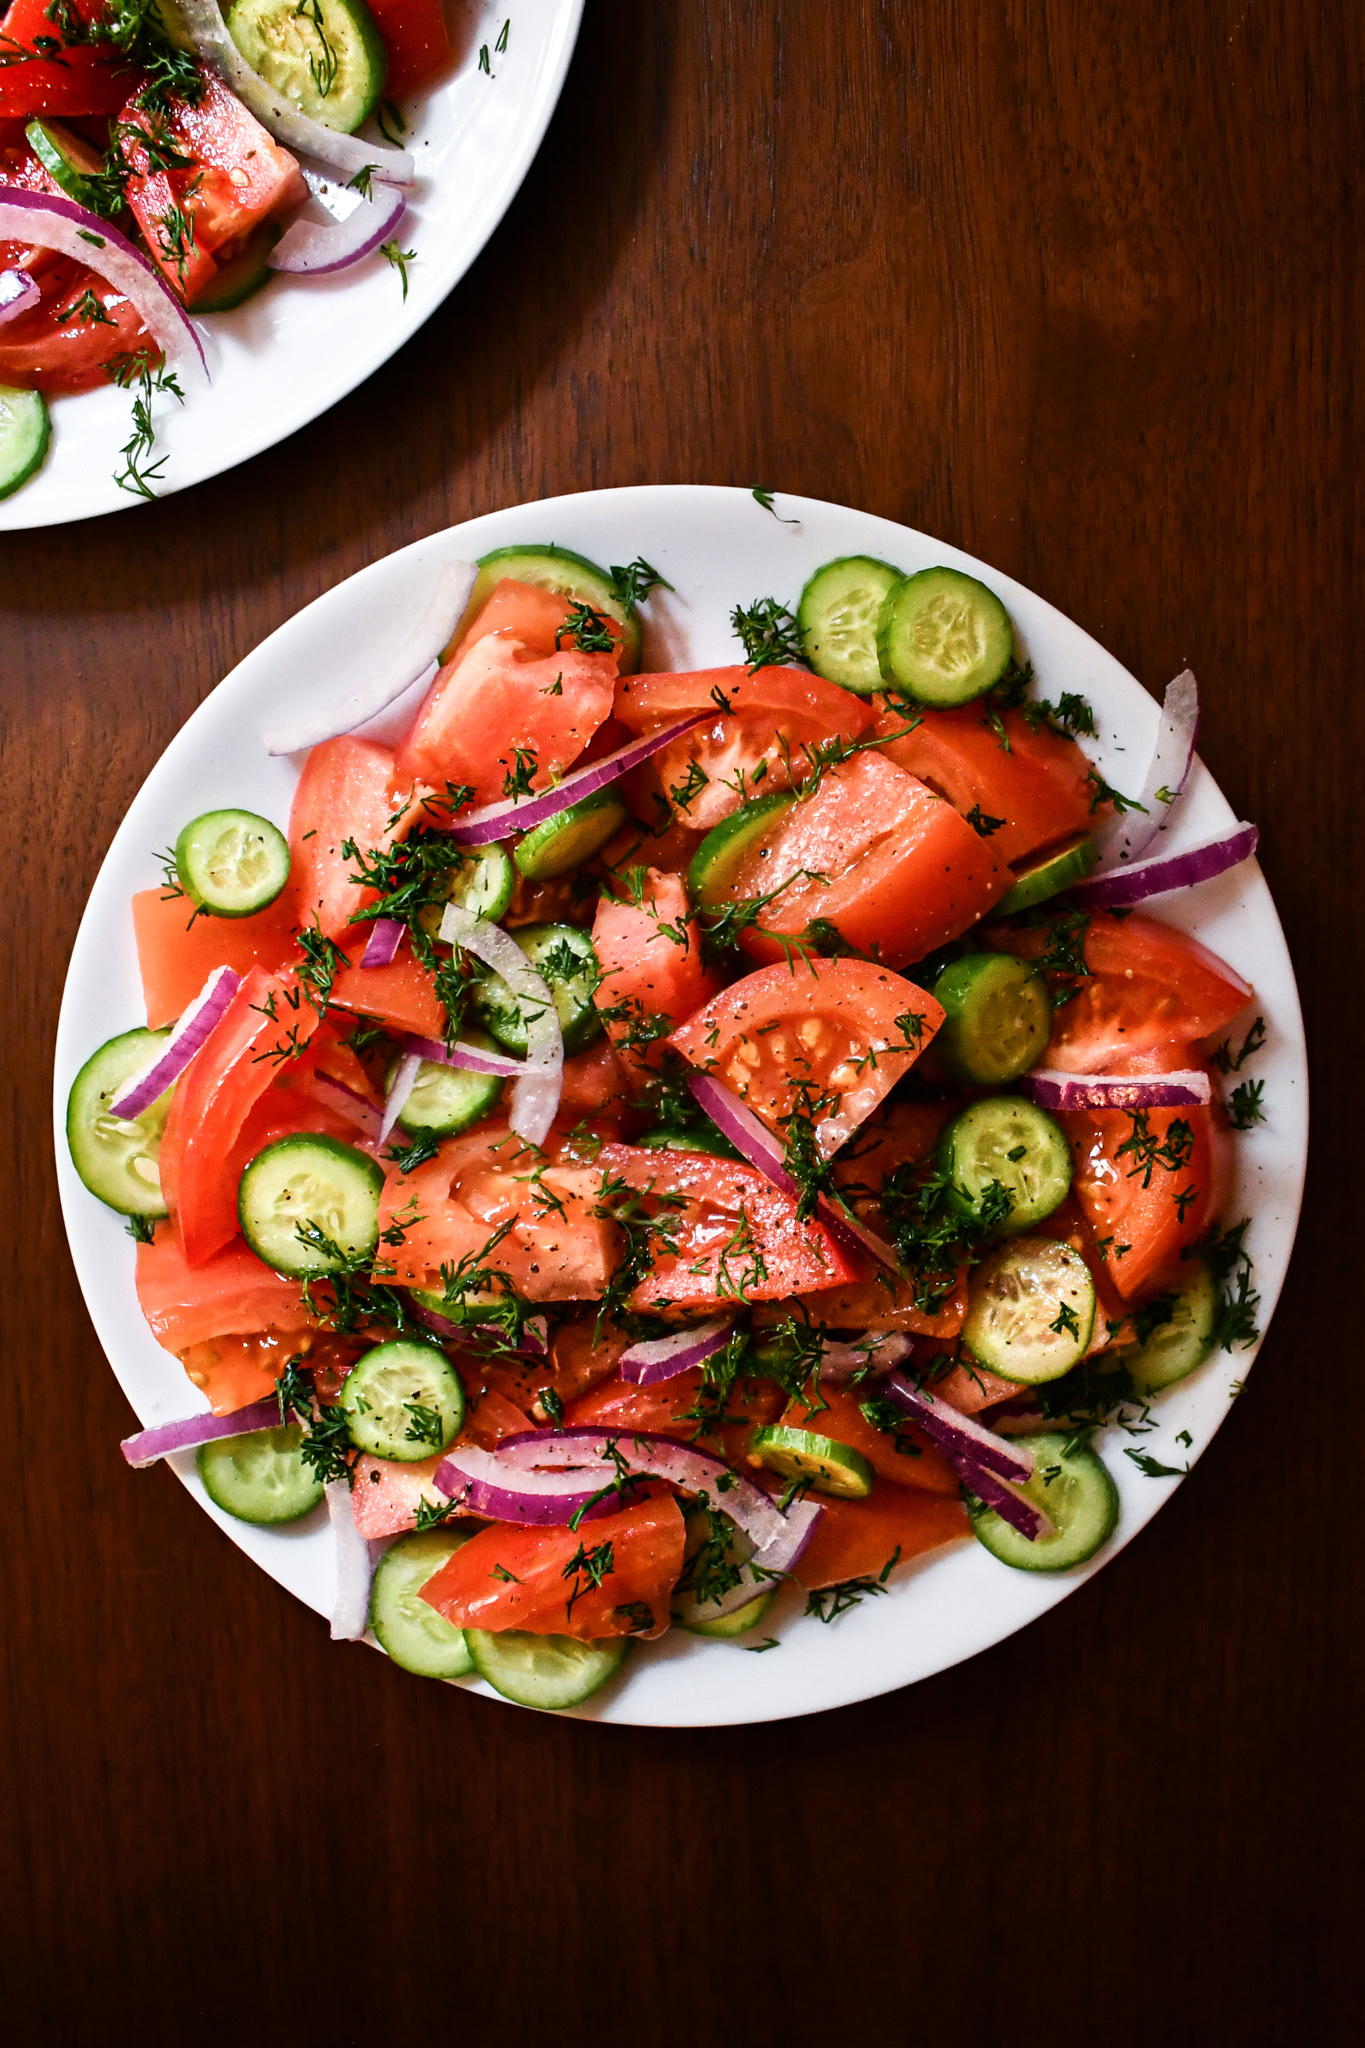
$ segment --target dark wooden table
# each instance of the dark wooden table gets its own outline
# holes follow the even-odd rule
[[[1360,1092],[1350,988],[1359,967],[1359,231],[1360,49],[1343,8],[1245,0],[983,0],[595,0],[548,140],[492,246],[422,334],[366,387],[279,450],[155,509],[4,540],[0,553],[5,1040],[3,1617],[3,2002],[23,2043],[465,2039],[485,2044],[785,2040],[1247,2044],[1315,2039],[1341,1996],[1360,1896],[1351,1889],[1359,1589],[1358,1178],[1347,1129]],[[1115,1564],[1037,1627],[939,1679],[861,1707],[776,1727],[680,1734],[560,1724],[423,1685],[350,1648],[241,1559],[165,1472],[131,1480],[116,1449],[132,1418],[89,1330],[63,1242],[49,1148],[49,1056],[66,959],[89,883],[129,799],[186,714],[244,653],[312,596],[392,548],[467,515],[550,492],[673,479],[758,484],[860,504],[957,542],[1043,592],[1155,688],[1189,660],[1206,693],[1205,756],[1241,814],[1256,818],[1318,1051],[1314,1173],[1291,1279],[1255,1377],[1191,1484]]]

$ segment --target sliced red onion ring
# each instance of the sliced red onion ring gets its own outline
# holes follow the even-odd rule
[[[0,326],[34,307],[41,301],[41,288],[28,271],[16,269],[0,270]]]
[[[358,965],[365,970],[391,965],[398,951],[407,926],[400,919],[381,917],[373,921],[369,938]]]
[[[765,1547],[755,1550],[741,1566],[740,1583],[716,1601],[697,1605],[697,1617],[708,1621],[718,1619],[747,1606],[771,1589],[772,1579],[790,1574],[806,1548],[823,1512],[821,1504],[809,1498],[793,1501],[787,1509],[781,1534]]]
[[[693,1446],[659,1433],[579,1428],[527,1432],[502,1439],[496,1455],[509,1471],[569,1465],[611,1474],[615,1469],[607,1447],[614,1446],[634,1471],[667,1480],[684,1491],[706,1497],[761,1546],[775,1540],[784,1524],[782,1515],[768,1495],[721,1460],[695,1450]]]
[[[356,1527],[349,1480],[337,1479],[326,1484],[325,1493],[329,1516],[335,1539],[336,1561],[336,1585],[331,1616],[331,1637],[333,1641],[361,1639],[366,1633],[373,1566],[373,1558],[369,1544]]]
[[[197,331],[169,284],[131,242],[109,223],[70,200],[53,194],[5,186],[0,201],[0,242],[12,240],[57,250],[99,275],[130,301],[167,363],[180,370],[207,373],[206,359]]]
[[[379,1129],[379,1140],[381,1144],[387,1139],[409,1098],[418,1077],[422,1063],[422,1055],[406,1052],[399,1061],[387,1094]]]
[[[472,953],[501,976],[519,1002],[527,1034],[527,1055],[514,1086],[509,1121],[512,1128],[527,1144],[542,1145],[558,1110],[563,1080],[563,1036],[549,988],[509,933],[451,903],[442,915],[440,939]]]
[[[489,1323],[471,1324],[458,1323],[413,1301],[409,1311],[430,1330],[447,1340],[462,1341],[477,1333],[501,1336],[501,1325]],[[548,1323],[544,1316],[528,1318],[523,1327],[521,1338],[515,1348],[521,1355],[542,1358],[548,1353]]]
[[[1201,1070],[1182,1070],[1160,1074],[1131,1076],[1109,1075],[1078,1075],[1052,1069],[1035,1069],[1020,1077],[1020,1092],[1039,1105],[1051,1111],[1099,1110],[1113,1108],[1128,1110],[1209,1105],[1211,1098],[1209,1075]]]
[[[419,618],[400,640],[396,640],[380,667],[364,682],[324,708],[306,711],[264,731],[261,736],[267,751],[275,755],[297,753],[366,725],[406,691],[426,671],[437,673],[432,651],[444,645],[467,606],[478,571],[475,564],[454,560],[441,564],[430,598]]]
[[[726,1345],[732,1325],[729,1319],[719,1319],[676,1332],[664,1337],[633,1344],[622,1355],[619,1362],[621,1378],[640,1386],[660,1383],[677,1376],[702,1362]]]
[[[883,1372],[905,1362],[913,1350],[913,1340],[903,1332],[880,1333],[871,1330],[863,1340],[852,1342],[824,1341],[819,1372],[820,1381],[841,1385],[854,1377]]]
[[[407,201],[392,185],[377,186],[342,220],[323,223],[302,219],[295,220],[268,257],[269,268],[280,272],[303,275],[326,275],[348,268],[379,248],[396,231]]]
[[[186,1010],[152,1059],[123,1084],[108,1104],[112,1115],[131,1120],[141,1115],[182,1074],[224,1016],[242,979],[231,967],[222,966],[212,971],[201,993]]]
[[[228,32],[215,0],[158,0],[161,13],[173,35],[179,25],[187,42],[202,62],[214,71],[278,141],[297,153],[313,157],[351,179],[368,166],[376,178],[393,185],[411,185],[415,178],[412,155],[329,128],[307,117],[247,65]]]
[[[217,1439],[278,1427],[280,1423],[279,1403],[271,1396],[224,1416],[203,1413],[144,1430],[122,1441],[120,1448],[127,1462],[135,1469],[143,1469],[163,1458],[182,1451],[190,1450]]]
[[[990,1431],[976,1420],[961,1413],[945,1401],[937,1400],[899,1373],[892,1373],[885,1382],[885,1392],[914,1419],[944,1450],[1009,1480],[1024,1481],[1031,1477],[1035,1466],[1032,1453]]]
[[[525,832],[614,782],[714,713],[701,711],[637,740],[569,775],[549,789],[527,797],[496,803],[465,814],[452,823],[449,833],[459,844],[478,847],[505,838],[509,832]]]
[[[1186,669],[1171,682],[1164,693],[1157,742],[1138,801],[1140,809],[1111,818],[1096,835],[1101,847],[1102,871],[1134,861],[1169,824],[1178,798],[1183,793],[1193,764],[1199,725],[1198,687],[1193,673]]]
[[[299,1086],[316,1100],[333,1109],[349,1121],[369,1140],[378,1143],[381,1135],[381,1112],[367,1099],[334,1077],[315,1070],[304,1077]]]
[[[786,1168],[784,1146],[753,1112],[712,1075],[694,1074],[688,1084],[697,1103],[749,1163],[767,1176],[781,1191],[798,1201],[801,1189]],[[894,1249],[854,1219],[847,1216],[822,1196],[816,1206],[820,1222],[845,1249],[864,1250],[895,1273],[900,1270]]]
[[[1087,907],[1110,909],[1130,907],[1157,896],[1212,880],[1254,855],[1259,839],[1258,827],[1244,820],[1230,833],[1219,833],[1177,853],[1161,852],[1122,868],[1117,868],[1079,886],[1072,893]]]
[[[989,1471],[966,1456],[945,1449],[945,1455],[962,1482],[985,1504],[1029,1541],[1037,1541],[1056,1532],[1055,1526],[1045,1513],[1020,1496]]]
[[[505,1077],[516,1077],[524,1072],[525,1063],[521,1060],[472,1047],[458,1041],[451,1047],[440,1041],[408,1034],[404,1041],[405,1049],[432,1063],[448,1065],[474,1072]]]
[[[613,1476],[613,1467],[595,1465],[569,1470],[539,1471],[511,1465],[501,1454],[463,1445],[451,1449],[437,1468],[434,1484],[450,1497],[458,1497],[472,1512],[497,1520],[529,1526],[563,1526],[579,1516],[588,1521],[615,1512],[621,1503],[613,1490],[600,1500],[594,1499]]]

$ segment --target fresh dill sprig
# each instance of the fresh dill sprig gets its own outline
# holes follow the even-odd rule
[[[807,666],[803,637],[798,622],[790,610],[771,597],[756,599],[748,608],[736,606],[731,616],[732,627],[743,646],[750,674],[770,665],[792,665]]]
[[[154,395],[168,394],[183,404],[185,395],[175,375],[143,351],[115,356],[106,365],[106,377],[121,388],[135,390],[132,413],[133,433],[120,452],[124,458],[124,469],[115,472],[114,481],[118,487],[149,500],[158,496],[152,485],[160,481],[167,458],[165,454],[152,464],[145,460],[155,446],[156,434],[150,406]]]
[[[675,587],[645,560],[639,557],[627,565],[611,565],[610,572],[614,594],[626,607],[639,607],[657,587],[674,592]]]
[[[381,252],[387,260],[399,273],[402,287],[402,299],[406,302],[409,286],[408,265],[416,259],[417,252],[413,250],[403,251],[396,237],[381,243]]]

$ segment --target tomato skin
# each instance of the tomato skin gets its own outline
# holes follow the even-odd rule
[[[924,710],[908,733],[906,716],[888,707],[877,720],[877,734],[896,734],[883,749],[885,756],[947,798],[964,818],[975,805],[984,816],[1003,818],[1003,823],[989,835],[992,852],[1002,864],[1014,864],[1049,845],[1092,829],[1091,801],[1095,790],[1088,763],[1075,741],[1040,724],[1033,729],[1020,710],[1007,711],[1001,718],[1010,747],[1007,752],[977,704],[949,710]]]
[[[700,1071],[710,1073],[740,1097],[777,1135],[784,1135],[782,1122],[803,1099],[799,1084],[807,1084],[811,1101],[837,1095],[839,1102],[821,1107],[817,1127],[822,1154],[829,1156],[872,1114],[892,1086],[906,1074],[942,1024],[944,1012],[932,996],[904,978],[872,963],[849,959],[796,960],[792,964],[763,968],[731,984],[671,1036],[670,1045]],[[918,1017],[920,1035],[907,1038],[900,1017]]]
[[[1018,1398],[1022,1391],[1018,1383],[1006,1380],[975,1363],[969,1370],[960,1364],[952,1366],[947,1373],[930,1381],[927,1387],[935,1400],[943,1401],[964,1415],[975,1415],[1001,1402]]]
[[[0,68],[0,123],[11,116],[23,120],[35,115],[109,115],[118,111],[142,75],[111,47],[75,44],[63,47],[59,56]],[[34,49],[39,39],[60,40],[62,32],[46,11],[50,0],[14,0],[0,20],[0,47]],[[86,23],[97,20],[103,11],[101,0],[75,0],[75,14]]]
[[[411,820],[406,816],[393,825],[390,821],[404,800],[397,793],[393,751],[379,743],[347,735],[316,745],[309,753],[293,797],[289,821],[290,877],[286,891],[297,924],[310,926],[315,920],[323,935],[341,942],[349,957],[358,963],[370,935],[369,923],[350,924],[353,912],[378,900],[375,892],[357,887],[355,872],[340,852],[343,841],[353,840],[362,853],[391,846]]]
[[[835,1329],[896,1331],[935,1337],[954,1337],[961,1331],[967,1312],[966,1268],[961,1269],[956,1286],[936,1312],[926,1313],[915,1306],[913,1285],[895,1276],[869,1255],[847,1255],[854,1274],[848,1283],[824,1292],[806,1292],[798,1297],[814,1317]]]
[[[190,1265],[174,1228],[164,1222],[156,1227],[153,1243],[137,1246],[136,1285],[140,1306],[154,1337],[164,1348],[176,1353],[215,1338],[273,1332],[290,1334],[307,1332],[311,1325],[297,1283],[273,1272],[240,1241],[231,1244],[206,1263]]]
[[[634,1069],[661,1067],[664,1056],[663,1037],[642,1039],[641,1027],[661,1018],[676,1023],[692,1016],[715,987],[702,962],[700,935],[681,876],[646,870],[641,902],[621,901],[604,894],[599,900],[591,936],[603,976],[592,998],[599,1011],[625,1010],[627,1015],[606,1018],[607,1035],[624,1063]],[[671,933],[684,935],[683,945]]]
[[[786,1402],[780,1389],[771,1381],[758,1378],[738,1380],[725,1395],[723,1413],[736,1419],[699,1432],[698,1407],[702,1405],[703,1368],[695,1367],[669,1380],[642,1387],[626,1381],[616,1373],[566,1407],[565,1427],[600,1427],[626,1435],[631,1430],[673,1436],[737,1466],[747,1457],[754,1433],[778,1419]]]
[[[854,1578],[878,1576],[899,1547],[897,1565],[970,1534],[966,1513],[960,1501],[879,1479],[868,1497],[862,1501],[821,1498],[822,1515],[793,1571],[798,1583],[810,1590],[835,1585]]]
[[[683,1515],[673,1495],[661,1493],[624,1510],[584,1522],[578,1531],[494,1523],[460,1548],[422,1590],[422,1597],[454,1625],[492,1631],[512,1629],[592,1640],[635,1634],[659,1635],[668,1627],[670,1596],[682,1569],[684,1540]],[[580,1584],[569,1563],[581,1551],[610,1543],[613,1567],[598,1588],[587,1587],[569,1606],[575,1583]],[[621,1610],[643,1601],[653,1614],[653,1626],[641,1631],[637,1617]]]
[[[1181,1252],[1202,1237],[1215,1210],[1219,1167],[1210,1108],[1147,1111],[1147,1128],[1158,1143],[1167,1144],[1173,1124],[1183,1119],[1194,1139],[1187,1163],[1174,1173],[1158,1162],[1144,1188],[1145,1168],[1136,1165],[1133,1155],[1118,1153],[1135,1131],[1134,1115],[1121,1110],[1061,1113],[1057,1116],[1071,1143],[1075,1165],[1073,1194],[1082,1218],[1091,1262],[1126,1301],[1180,1276]],[[1194,1200],[1178,1208],[1175,1196],[1193,1188]]]
[[[738,900],[783,890],[762,912],[762,923],[743,932],[740,944],[754,959],[776,961],[787,957],[776,934],[799,937],[813,919],[828,921],[848,944],[897,970],[953,939],[975,923],[1008,886],[1009,876],[982,840],[945,800],[934,797],[920,781],[873,753],[863,753],[826,772],[814,794],[792,806],[747,857],[735,875],[731,894]]]
[[[860,1399],[876,1391],[874,1386],[856,1392],[849,1388],[821,1387],[821,1395],[827,1406],[810,1408],[802,1398],[793,1399],[781,1418],[784,1423],[820,1434],[860,1451],[884,1480],[957,1499],[959,1491],[958,1478],[931,1440],[906,1417],[904,1429],[892,1434],[873,1427],[862,1413]],[[898,1438],[909,1439],[918,1449],[918,1455],[895,1449]]]
[[[453,58],[445,16],[439,0],[370,0],[370,9],[386,47],[389,62],[385,89],[389,97],[412,90],[448,68]]]
[[[54,395],[95,388],[107,382],[107,365],[116,354],[133,351],[148,339],[140,316],[124,297],[91,269],[49,248],[0,241],[0,268],[24,268],[41,288],[39,304],[0,327],[0,381],[16,388],[40,389]],[[0,147],[0,195],[6,187],[56,194],[58,187],[28,148],[21,131],[15,144]],[[71,309],[89,290],[106,314],[104,320],[92,322],[73,317],[64,322],[57,316]],[[0,91],[9,73],[0,69]]]
[[[714,1156],[611,1144],[602,1148],[598,1164],[607,1175],[643,1192],[683,1198],[685,1206],[664,1211],[677,1251],[658,1246],[650,1270],[631,1293],[630,1306],[637,1312],[669,1313],[676,1309],[731,1306],[740,1292],[748,1302],[784,1299],[803,1290],[836,1287],[854,1277],[850,1261],[818,1221],[797,1222],[795,1203],[752,1166]]]
[[[436,994],[433,979],[426,969],[404,948],[389,966],[367,969],[358,965],[360,946],[352,946],[352,957],[357,963],[344,968],[335,976],[330,1001],[340,1008],[380,1019],[394,1030],[431,1038],[441,1038],[445,1025],[445,1011]]]
[[[296,955],[295,924],[288,893],[254,916],[237,920],[200,916],[190,922],[192,907],[184,896],[170,896],[162,887],[137,892],[132,899],[132,916],[149,1028],[157,1029],[176,1020],[201,991],[213,969],[224,964],[244,976],[255,966],[276,974]]]
[[[708,831],[739,807],[741,785],[753,796],[791,787],[787,756],[803,767],[802,744],[860,735],[873,722],[873,708],[865,701],[802,669],[768,666],[751,674],[743,665],[695,672],[634,675],[620,682],[616,695],[616,716],[635,733],[644,733],[701,710],[715,714],[656,754],[651,770],[663,792],[686,784],[690,764],[696,763],[709,779],[677,814],[691,828]],[[729,713],[720,710],[716,692],[731,705]],[[767,765],[756,783],[760,762]]]

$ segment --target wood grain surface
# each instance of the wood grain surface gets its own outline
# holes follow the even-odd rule
[[[279,449],[161,506],[4,540],[0,558],[0,832],[3,836],[5,1481],[0,1490],[3,1997],[15,2042],[420,2041],[695,2044],[741,2040],[1111,2044],[1307,2042],[1331,2022],[1358,1936],[1359,1397],[1356,1001],[1360,946],[1360,38],[1346,8],[1300,0],[747,0],[589,0],[581,43],[546,144],[488,252],[420,335],[358,393]],[[794,1724],[681,1734],[561,1724],[413,1681],[327,1631],[229,1546],[165,1471],[130,1477],[116,1449],[132,1418],[88,1328],[59,1224],[49,1133],[50,1050],[67,955],[87,891],[120,816],[166,742],[221,675],[300,605],[375,557],[453,520],[547,492],[675,479],[764,485],[858,504],[938,534],[1022,579],[1083,624],[1153,689],[1190,661],[1205,690],[1204,757],[1260,842],[1297,965],[1315,1057],[1316,1139],[1309,1197],[1289,1286],[1250,1387],[1190,1483],[1135,1545],[1045,1621],[966,1666],[877,1702]]]

